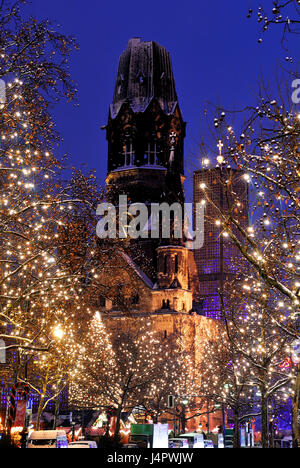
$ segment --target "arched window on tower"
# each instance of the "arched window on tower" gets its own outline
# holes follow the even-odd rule
[[[164,261],[163,270],[164,274],[167,274],[168,272],[168,257],[166,254],[164,257]]]
[[[130,140],[129,142],[126,142],[123,147],[122,162],[123,162],[122,167],[129,167],[134,166],[135,162],[135,153],[133,148],[133,144]]]
[[[144,160],[145,165],[152,166],[161,166],[161,157],[160,159],[161,151],[160,146],[155,140],[148,143],[145,154],[145,162]]]
[[[179,270],[179,261],[177,253],[175,256],[175,274],[178,274]]]
[[[124,80],[125,82],[124,76],[125,75],[121,74],[119,79],[117,83],[117,92],[118,96],[120,96],[122,92],[123,86]]]

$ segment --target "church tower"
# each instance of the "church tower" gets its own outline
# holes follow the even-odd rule
[[[119,194],[127,194],[130,203],[160,203],[164,198],[166,191],[166,179],[172,145],[171,134],[175,135],[176,141],[174,156],[174,167],[181,180],[182,187],[184,180],[184,165],[183,161],[184,143],[186,125],[182,118],[178,102],[170,56],[166,49],[154,42],[142,42],[140,38],[134,38],[129,41],[127,48],[122,54],[120,58],[113,101],[110,107],[107,129],[108,151],[108,169],[107,184],[108,194],[113,201],[117,201]]]
[[[113,101],[110,107],[107,127],[108,153],[108,172],[106,180],[107,198],[117,208],[120,195],[126,195],[130,204],[142,204],[148,207],[145,218],[146,226],[139,238],[116,242],[113,252],[109,251],[106,267],[99,272],[99,282],[104,288],[105,295],[96,307],[107,327],[116,322],[122,327],[129,324],[135,331],[146,318],[163,346],[169,337],[174,337],[174,344],[182,352],[188,351],[196,364],[202,363],[207,335],[211,341],[216,333],[215,324],[199,313],[200,288],[193,250],[188,250],[184,233],[184,141],[186,133],[186,125],[182,118],[176,91],[170,56],[166,49],[155,42],[142,42],[139,37],[130,40],[120,58]],[[199,419],[194,423],[190,420],[189,430],[199,427]],[[152,222],[159,233],[153,238],[153,230],[149,233]],[[151,205],[156,205],[159,211],[154,214]],[[191,370],[190,380],[195,380]],[[126,222],[126,216],[120,222]],[[139,250],[143,252],[139,258]]]
[[[120,58],[113,101],[110,107],[107,128],[108,152],[107,198],[117,207],[120,195],[128,195],[128,204],[142,203],[148,206],[149,214],[148,221],[151,220],[151,204],[165,204],[169,207],[176,205],[182,207],[181,218],[170,208],[170,234],[163,236],[163,217],[159,219],[160,237],[153,239],[150,232],[148,237],[131,241],[130,247],[126,246],[126,252],[149,278],[152,282],[156,297],[160,290],[175,297],[187,294],[186,310],[191,310],[192,304],[190,296],[195,289],[194,259],[193,253],[186,248],[184,236],[184,141],[186,134],[186,124],[183,120],[176,91],[170,55],[166,49],[155,42],[142,42],[139,37],[130,40]],[[172,308],[173,298],[167,298],[165,302]],[[182,231],[182,237],[178,238],[177,232]]]
[[[160,204],[165,202],[171,205],[175,202],[184,205],[184,141],[186,133],[186,124],[183,120],[178,102],[170,55],[165,48],[154,42],[142,42],[139,37],[130,40],[126,49],[120,57],[113,102],[110,108],[107,129],[108,151],[108,173],[106,181],[108,199],[117,206],[120,195],[127,195],[129,204],[142,203],[148,206],[150,220],[150,207],[152,203]],[[161,261],[157,261],[157,248],[161,245],[175,244],[169,239],[150,239],[138,239],[138,244],[145,254],[150,263],[153,274],[149,274],[154,281],[157,277],[157,268]],[[143,261],[138,261],[139,265],[143,268]]]

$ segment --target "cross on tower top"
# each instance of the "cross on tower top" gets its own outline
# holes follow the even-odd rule
[[[219,140],[219,142],[217,146],[219,149],[219,156],[222,156],[222,152],[224,145],[222,141],[223,140]]]
[[[220,139],[219,142],[217,146],[219,149],[219,154],[217,158],[217,161],[219,165],[222,165],[224,162],[224,157],[222,153],[222,152],[224,145]]]

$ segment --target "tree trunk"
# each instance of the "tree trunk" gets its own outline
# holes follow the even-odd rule
[[[240,446],[240,442],[239,423],[239,415],[238,411],[235,411],[234,414],[234,424],[233,443],[233,448],[241,448]]]
[[[111,416],[107,416],[107,425],[105,435],[107,438],[109,435],[110,430]]]
[[[37,416],[36,431],[38,431],[40,430],[41,418],[43,410],[44,398],[41,394],[41,396],[39,404]]]
[[[182,424],[182,434],[185,434],[186,430],[186,409],[185,405],[183,405],[181,418]]]
[[[116,439],[118,439],[120,431],[120,425],[121,419],[122,407],[118,407],[117,411],[117,415],[116,426],[114,437]]]
[[[268,399],[266,396],[265,390],[263,388],[261,391],[262,395],[261,400],[261,426],[262,444],[262,448],[267,448],[269,447],[268,440],[269,424],[268,417]]]
[[[269,448],[273,449],[274,447],[275,449],[274,432],[274,422],[272,422],[274,421],[270,422],[269,427]]]
[[[20,369],[20,355],[19,350],[17,353],[15,366],[14,371],[14,384],[12,389],[11,390],[9,400],[8,420],[8,424],[9,436],[11,436],[11,431],[14,421],[16,414],[16,410],[17,392],[16,387],[17,389],[18,380]]]
[[[300,448],[300,420],[299,422],[300,412],[300,362],[297,367],[296,383],[293,401],[293,448]]]
[[[59,396],[55,403],[55,411],[53,425],[53,430],[56,430],[58,417],[59,414],[60,402]]]

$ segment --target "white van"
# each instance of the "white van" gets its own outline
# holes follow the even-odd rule
[[[27,444],[27,448],[68,448],[68,442],[67,437],[65,431],[51,430],[53,431],[35,431],[30,434],[28,440]]]

